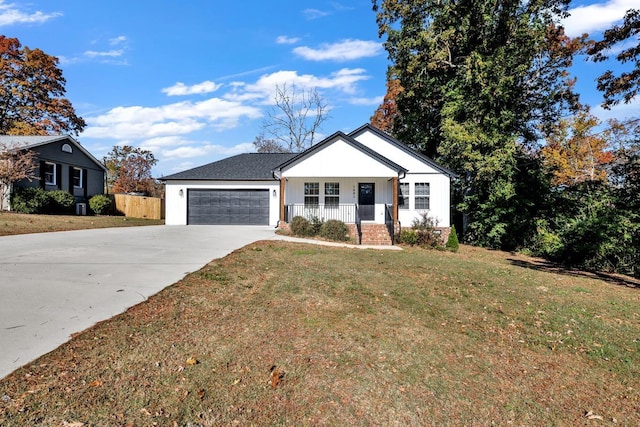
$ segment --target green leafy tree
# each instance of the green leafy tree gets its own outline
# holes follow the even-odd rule
[[[602,62],[608,60],[613,47],[623,41],[630,41],[629,45],[624,47],[615,55],[615,59],[622,64],[631,64],[630,69],[621,72],[617,75],[610,69],[597,78],[597,87],[604,95],[603,107],[608,109],[622,101],[627,104],[640,92],[640,9],[629,9],[626,13],[622,24],[605,31],[603,39],[592,44],[587,51],[594,62]]]
[[[463,232],[466,241],[487,246],[505,248],[514,244],[509,235],[515,217],[522,216],[512,206],[531,206],[524,199],[529,194],[516,180],[528,163],[537,161],[528,146],[538,140],[542,132],[554,123],[563,111],[580,107],[573,89],[574,81],[567,72],[574,54],[582,47],[582,39],[569,39],[555,21],[566,12],[569,0],[520,1],[512,0],[427,1],[373,0],[380,34],[387,37],[385,45],[392,63],[388,78],[397,79],[403,89],[396,98],[397,111],[392,132],[399,139],[446,164],[461,176],[457,191],[458,208],[464,213]]]
[[[76,135],[82,131],[86,125],[83,119],[77,115],[69,100],[64,97],[66,81],[58,67],[58,58],[45,54],[42,50],[22,47],[18,39],[0,35],[0,134],[42,135],[68,133]]]

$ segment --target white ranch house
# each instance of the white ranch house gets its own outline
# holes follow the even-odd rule
[[[367,123],[349,134],[337,132],[302,153],[294,154],[246,153],[162,178],[166,185],[166,225],[204,224],[252,224],[286,228],[293,217],[299,215],[310,219],[315,217],[321,220],[338,219],[350,225],[353,235],[364,243],[391,244],[393,234],[403,227],[408,227],[425,212],[435,220],[445,238],[450,228],[450,184],[455,174]]]

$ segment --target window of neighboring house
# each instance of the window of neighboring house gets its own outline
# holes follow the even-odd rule
[[[319,206],[319,182],[304,182],[304,205],[308,207],[309,206]]]
[[[339,183],[335,182],[328,182],[324,184],[325,196],[325,206],[330,207],[338,207],[339,203],[339,195],[340,191],[339,187]]]
[[[409,209],[409,183],[398,183],[398,208],[401,209]]]
[[[56,185],[56,165],[53,163],[45,162],[44,165],[44,172],[45,184],[48,185]]]
[[[415,199],[415,210],[428,210],[430,207],[429,199],[430,195],[430,183],[415,183],[415,193],[414,191]]]
[[[73,167],[73,186],[76,188],[83,188],[82,175],[82,169]]]

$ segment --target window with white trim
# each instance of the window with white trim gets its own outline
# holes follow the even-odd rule
[[[415,207],[416,210],[428,210],[430,207],[429,199],[430,197],[430,183],[415,183],[414,191]]]
[[[56,180],[56,164],[54,163],[45,162],[43,166],[44,168],[44,173],[43,173],[46,186],[47,185],[56,185],[57,181]]]
[[[304,203],[305,207],[314,206],[319,206],[319,182],[304,182]]]
[[[398,208],[401,209],[409,209],[409,183],[398,182]]]
[[[338,182],[326,182],[324,185],[324,192],[325,196],[324,201],[326,207],[339,207],[339,200],[340,188]]]
[[[74,167],[73,170],[73,184],[74,188],[83,188],[82,175],[83,177],[82,170],[82,169]]]

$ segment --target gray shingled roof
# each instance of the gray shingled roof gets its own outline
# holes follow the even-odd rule
[[[296,156],[296,154],[290,153],[245,153],[224,159],[188,170],[160,178],[161,181],[170,180],[244,180],[248,181],[263,180],[270,180],[274,179],[271,171],[281,164]]]

